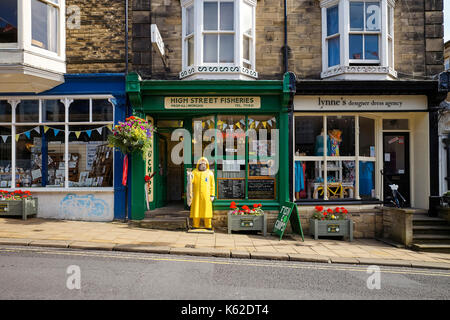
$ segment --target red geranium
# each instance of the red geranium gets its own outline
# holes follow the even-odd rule
[[[327,208],[327,212],[331,214],[333,213],[333,210],[329,208],[328,210]]]
[[[236,209],[237,207],[235,202],[233,202],[235,201],[231,202],[230,207],[232,209]]]
[[[145,182],[149,182],[151,180],[150,176],[146,175],[144,179],[145,179]]]
[[[322,211],[324,209],[323,206],[317,206],[314,208],[318,211]]]

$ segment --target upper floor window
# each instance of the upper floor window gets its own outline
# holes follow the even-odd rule
[[[250,77],[256,78],[257,74],[254,70],[255,61],[254,52],[254,42],[255,14],[256,0],[218,0],[214,1],[206,0],[182,0],[183,38],[183,69],[180,74],[180,78],[190,77],[200,79],[211,78],[244,79]]]
[[[393,51],[393,40],[394,0],[361,0],[357,1],[351,0],[321,0],[322,12],[323,56],[323,68],[322,77],[335,77],[347,79],[370,78],[384,79],[395,78]]]
[[[2,0],[0,3],[0,43],[17,43],[18,35],[18,25],[17,20],[18,22],[17,9],[17,0]]]
[[[59,0],[31,0],[31,9],[32,39],[31,41],[32,45],[40,48],[55,52],[58,52],[58,30],[59,8]]]

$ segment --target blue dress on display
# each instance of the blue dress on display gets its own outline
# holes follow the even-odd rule
[[[301,161],[295,161],[295,192],[299,192],[305,189],[305,184],[304,173],[302,163]]]
[[[324,154],[324,145],[323,140],[324,140],[322,135],[318,135],[316,138],[315,143],[315,156],[323,156]],[[331,144],[329,138],[327,134],[327,155],[330,156],[331,156]]]
[[[373,174],[374,170],[374,164],[375,163],[371,162],[360,161],[359,176],[359,185],[360,195],[367,196],[371,196],[371,193],[374,188]]]

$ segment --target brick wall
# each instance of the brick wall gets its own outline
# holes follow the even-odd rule
[[[125,2],[121,0],[66,0],[66,7],[73,5],[80,7],[81,19],[81,24],[79,29],[66,29],[66,41],[67,73],[108,73],[125,72]]]

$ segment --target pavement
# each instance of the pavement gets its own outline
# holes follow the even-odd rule
[[[286,234],[280,242],[279,237],[237,233],[229,234],[218,231],[213,234],[191,233],[180,231],[171,231],[139,228],[122,222],[92,222],[44,219],[36,218],[25,220],[14,218],[0,218],[0,245],[14,245],[63,248],[152,253],[233,258],[333,263],[409,267],[423,268],[450,269],[450,254],[446,253],[418,252],[403,248],[396,247],[374,239],[356,239],[352,242],[337,240],[322,239],[316,240],[306,235],[304,243],[299,235]]]

